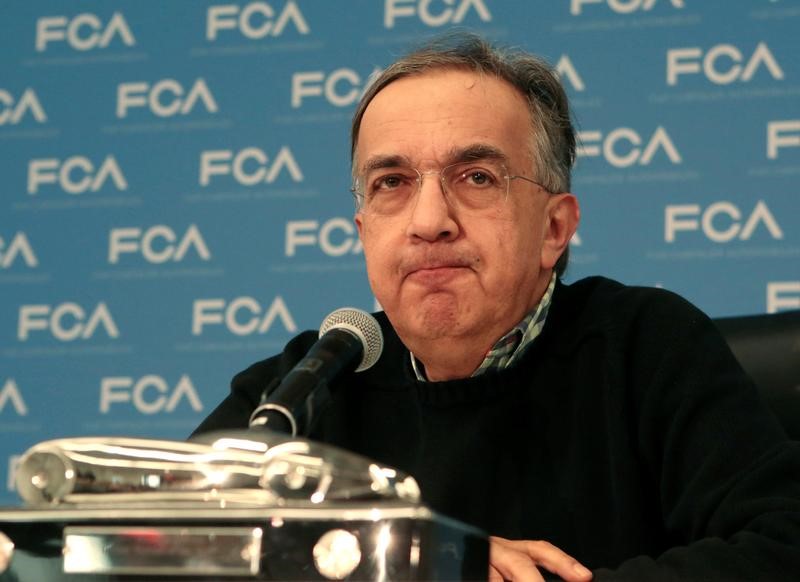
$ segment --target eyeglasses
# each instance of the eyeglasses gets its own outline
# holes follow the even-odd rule
[[[407,208],[411,201],[420,191],[424,177],[438,175],[444,193],[451,205],[467,212],[480,212],[499,205],[507,198],[511,180],[521,179],[536,185],[548,192],[547,188],[532,179],[518,175],[511,175],[500,161],[483,159],[449,165],[439,170],[431,170],[423,172],[415,168],[402,167],[373,168],[357,178],[351,190],[355,196],[357,209],[364,213],[390,216],[398,214]]]

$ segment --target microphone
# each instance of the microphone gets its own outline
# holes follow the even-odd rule
[[[373,316],[359,309],[346,307],[335,310],[324,319],[320,328],[319,339],[272,391],[276,381],[270,384],[262,394],[260,404],[252,413],[249,422],[249,428],[264,428],[297,436],[299,431],[304,435],[312,424],[314,409],[322,406],[329,397],[329,383],[342,374],[353,371],[360,372],[369,368],[377,362],[383,350],[383,338],[379,323]]]

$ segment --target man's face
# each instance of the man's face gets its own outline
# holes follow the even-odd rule
[[[416,353],[428,342],[443,340],[479,342],[488,348],[515,324],[537,303],[548,283],[554,259],[542,251],[548,225],[550,195],[540,187],[523,180],[511,180],[508,198],[480,212],[466,212],[446,199],[437,175],[425,176],[420,191],[401,211],[387,215],[369,213],[369,206],[355,217],[366,257],[367,269],[372,289],[404,343]],[[531,122],[525,99],[510,85],[495,77],[462,70],[438,70],[396,80],[376,95],[363,115],[356,153],[357,173],[370,164],[392,159],[422,172],[435,171],[462,160],[464,150],[490,150],[500,155],[510,175],[522,175],[532,179]]]

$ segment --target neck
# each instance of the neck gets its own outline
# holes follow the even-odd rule
[[[452,352],[452,342],[436,342],[440,345],[445,344],[446,350],[434,347],[422,353],[412,352],[416,358],[425,366],[425,376],[428,381],[435,382],[460,379],[470,377],[475,370],[480,366],[491,346],[483,350],[477,350],[472,354],[467,354],[459,347],[457,351]]]
[[[550,272],[543,273],[534,294],[534,300],[530,301],[525,309],[502,322],[498,321],[490,322],[488,326],[462,334],[452,335],[448,333],[426,336],[403,334],[401,329],[395,328],[404,344],[425,367],[425,376],[430,381],[443,381],[469,378],[482,363],[497,341],[512,329],[531,310],[539,303],[550,282]],[[449,332],[456,331],[452,328]]]

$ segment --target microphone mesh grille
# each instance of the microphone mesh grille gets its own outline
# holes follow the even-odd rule
[[[332,329],[344,329],[354,334],[362,341],[363,353],[361,361],[355,371],[360,372],[369,368],[376,363],[382,353],[383,343],[382,331],[378,322],[371,314],[359,309],[350,307],[336,309],[323,320],[319,333],[320,337]]]

